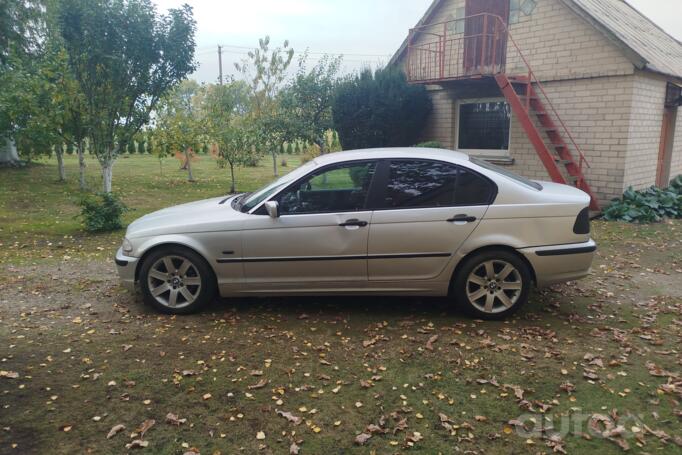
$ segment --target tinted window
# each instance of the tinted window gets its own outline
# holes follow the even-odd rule
[[[429,161],[395,161],[390,162],[389,177],[382,208],[403,208],[434,207],[464,205],[484,205],[489,203],[494,190],[492,186],[485,178],[467,170],[451,164]]]
[[[365,162],[342,165],[330,168],[315,173],[293,186],[277,197],[280,207],[280,213],[284,215],[291,214],[321,213],[358,211],[364,209],[370,185],[375,172],[376,162]]]
[[[457,189],[455,193],[455,201],[456,205],[464,206],[471,205],[486,205],[490,203],[493,195],[494,189],[493,185],[485,178],[473,172],[461,167],[457,185]]]

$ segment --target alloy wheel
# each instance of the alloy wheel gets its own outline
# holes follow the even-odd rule
[[[469,301],[479,311],[490,314],[495,314],[503,312],[513,307],[521,296],[523,285],[521,274],[512,264],[503,260],[487,260],[474,268],[467,278],[466,287],[466,294]]]
[[[155,262],[149,270],[147,280],[149,291],[154,299],[163,306],[174,309],[182,309],[194,303],[200,295],[201,289],[201,276],[196,265],[185,257],[168,255],[161,258]]]

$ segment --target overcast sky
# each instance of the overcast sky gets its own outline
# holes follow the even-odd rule
[[[197,45],[197,57],[200,67],[193,77],[202,82],[215,82],[218,74],[217,44],[224,45],[223,66],[225,75],[234,74],[234,63],[243,60],[247,51],[257,45],[257,39],[269,33],[273,44],[279,44],[287,38],[297,53],[310,49],[310,62],[326,53],[344,55],[344,71],[353,71],[366,66],[376,67],[385,64],[400,45],[407,34],[408,29],[414,25],[427,9],[432,0],[187,0],[154,0],[162,11],[186,2],[192,6],[198,24]],[[633,5],[678,39],[682,41],[682,0],[627,0]]]

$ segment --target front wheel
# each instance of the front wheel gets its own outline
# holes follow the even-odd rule
[[[532,278],[529,268],[523,260],[513,253],[505,251],[487,251],[466,259],[459,271],[454,283],[453,293],[458,302],[472,315],[483,319],[494,320],[506,318],[520,309],[528,300]]]
[[[169,246],[163,247],[146,258],[142,265],[139,278],[145,302],[149,304],[159,311],[168,314],[187,314],[195,312],[210,302],[216,294],[216,286],[214,276],[209,266],[203,258],[193,251],[182,247]]]

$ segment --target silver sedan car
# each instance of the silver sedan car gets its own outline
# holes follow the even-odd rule
[[[170,208],[146,215],[131,224],[115,259],[122,283],[132,291],[139,286],[146,302],[162,312],[176,314],[195,312],[219,296],[382,295],[446,296],[478,318],[499,319],[514,313],[526,302],[532,285],[543,286],[582,278],[589,273],[597,244],[590,238],[589,195],[573,187],[547,182],[534,182],[462,153],[448,150],[403,148],[350,151],[321,156],[256,192],[201,201]]]

